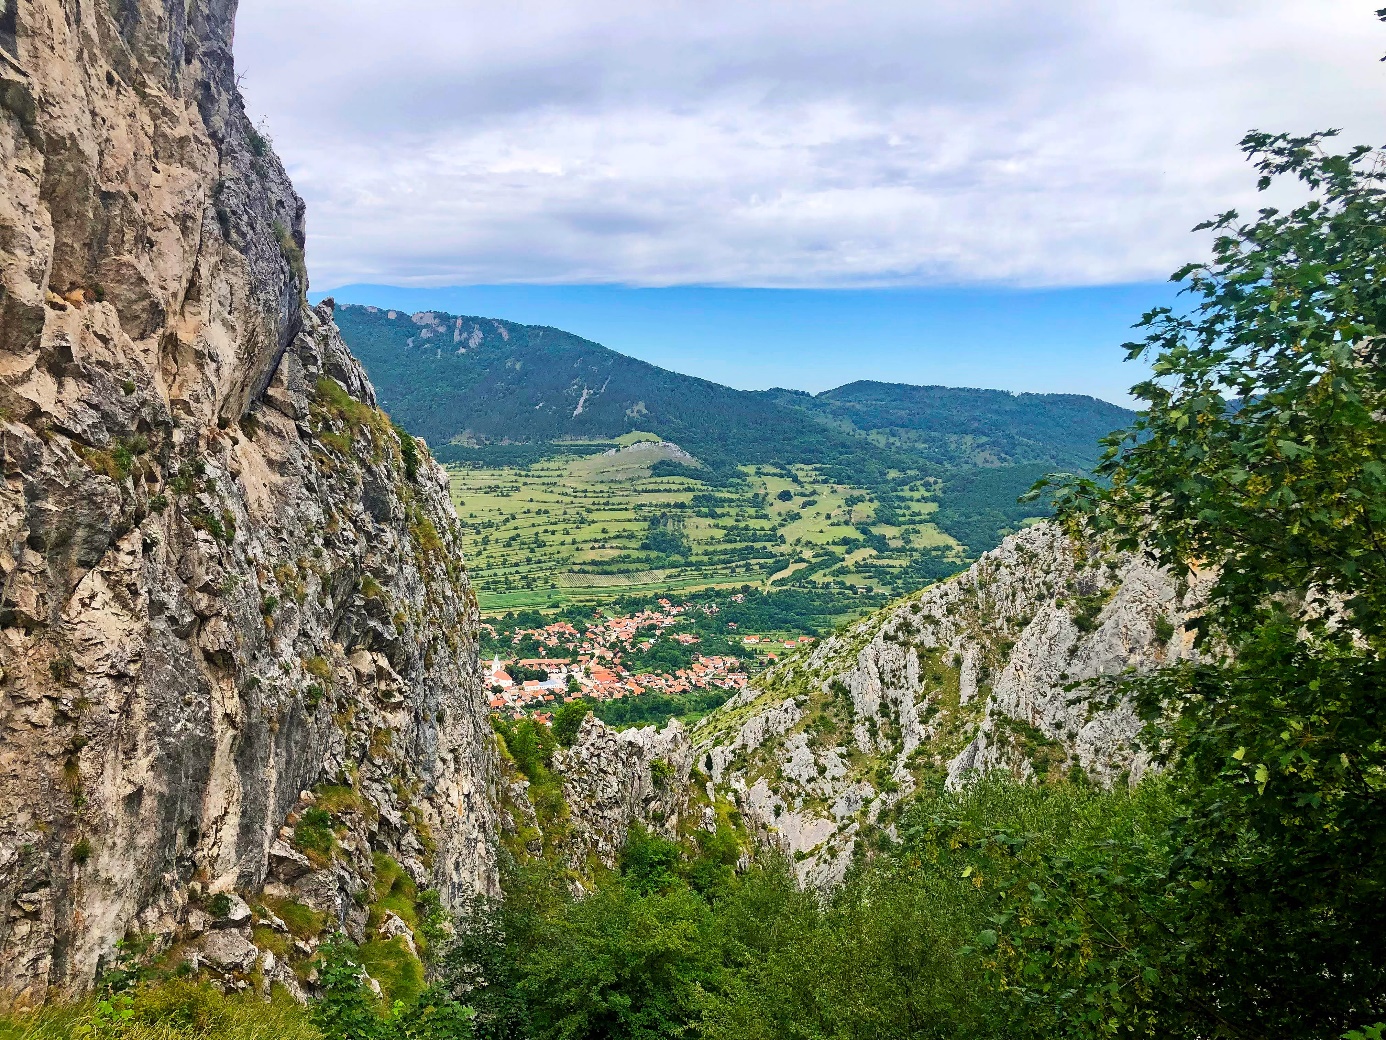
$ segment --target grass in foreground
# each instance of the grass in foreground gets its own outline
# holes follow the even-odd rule
[[[322,1034],[314,1024],[308,1010],[281,992],[267,1002],[252,993],[225,996],[208,984],[184,980],[142,985],[130,993],[109,998],[0,1015],[0,1040],[106,1040],[305,1040],[323,1040]]]

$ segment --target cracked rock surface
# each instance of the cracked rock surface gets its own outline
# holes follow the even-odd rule
[[[353,880],[326,879],[280,833],[315,785],[350,783],[364,802],[347,860],[367,864],[378,849],[449,900],[495,888],[496,759],[475,659],[476,604],[463,568],[459,532],[442,471],[378,411],[369,381],[336,332],[330,305],[307,307],[302,205],[277,158],[243,112],[231,56],[235,0],[127,0],[119,5],[30,0],[20,6],[16,52],[0,55],[0,666],[0,994],[27,1003],[88,987],[100,961],[129,930],[175,942],[201,932],[205,956],[241,965],[240,931],[207,927],[188,894],[255,890],[270,875],[340,907]]]
[[[593,857],[607,867],[615,867],[631,825],[638,822],[664,837],[675,838],[681,818],[688,812],[690,778],[693,766],[692,748],[685,728],[675,719],[662,730],[652,726],[616,731],[589,713],[571,749],[560,749],[555,756],[554,769],[561,776],[572,828],[564,850],[572,861],[579,864]]]
[[[963,785],[971,776],[1002,769],[1022,778],[1080,769],[1099,784],[1138,778],[1150,763],[1135,741],[1142,724],[1129,704],[1099,705],[1080,683],[1102,676],[1152,668],[1193,654],[1193,633],[1183,626],[1202,601],[1209,574],[1183,585],[1139,555],[1101,555],[1073,541],[1054,523],[1041,523],[1010,537],[965,572],[887,608],[771,669],[748,689],[700,722],[691,733],[698,760],[706,763],[715,784],[733,794],[753,829],[793,858],[801,883],[826,888],[842,881],[864,827],[889,827],[888,810],[925,784]]]

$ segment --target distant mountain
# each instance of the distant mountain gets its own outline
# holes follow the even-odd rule
[[[899,465],[947,467],[1038,464],[1079,469],[1092,463],[1098,437],[1130,422],[1131,412],[1090,397],[856,382],[815,396],[790,390],[742,391],[654,366],[557,329],[486,318],[347,305],[337,308],[337,321],[348,344],[366,366],[387,409],[401,424],[435,444],[550,443],[567,439],[605,439],[644,429],[676,442],[713,468],[748,463],[836,463],[863,457]]]
[[[838,430],[803,412],[783,407],[772,398],[659,368],[560,330],[493,319],[428,312],[415,314],[358,306],[342,306],[336,312],[343,335],[370,372],[385,407],[397,421],[434,444],[538,443],[572,439],[608,439],[635,430],[649,430],[677,443],[714,469],[749,463],[797,462],[830,464],[861,453],[871,457],[874,447],[856,432]]]
[[[954,466],[964,462],[982,466],[1033,464],[1082,469],[1092,464],[1097,439],[1115,429],[1128,426],[1135,416],[1132,411],[1092,397],[1067,394],[1010,393],[1005,391],[858,381],[815,395],[779,389],[766,392],[781,404],[873,436],[873,440],[922,455],[936,464]]]
[[[1086,469],[1098,456],[1097,438],[1129,423],[1133,413],[1090,397],[857,382],[817,395],[788,390],[742,391],[654,366],[560,330],[480,317],[343,305],[335,313],[342,335],[368,371],[383,405],[397,422],[427,439],[441,460],[524,466],[547,454],[585,450],[564,441],[607,441],[633,431],[650,431],[685,448],[707,467],[689,474],[709,483],[740,480],[740,464],[813,464],[829,480],[869,490],[888,507],[895,487],[922,476],[941,481],[935,523],[975,554],[990,549],[1029,518],[1046,514],[1042,504],[1018,504],[1016,498],[1049,469]],[[658,465],[675,473],[682,468],[665,461]]]

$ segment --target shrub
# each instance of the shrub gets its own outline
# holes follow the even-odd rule
[[[395,424],[393,428],[399,439],[402,459],[405,469],[406,478],[411,481],[416,480],[418,472],[419,458],[419,452],[416,440],[401,426]]]
[[[585,701],[580,699],[566,703],[555,713],[552,726],[552,732],[557,742],[564,747],[572,747],[583,724],[592,707]]]
[[[290,899],[277,899],[265,896],[264,901],[267,908],[276,914],[295,937],[306,940],[318,937],[327,923],[327,916],[305,905]]]
[[[269,136],[252,125],[247,127],[247,141],[253,155],[257,158],[263,158],[270,152],[271,142]]]
[[[681,851],[677,843],[653,833],[637,822],[630,830],[620,858],[620,871],[625,881],[634,891],[644,894],[665,891],[673,887],[678,881],[678,871],[682,861]]]
[[[330,683],[333,676],[333,670],[331,664],[324,657],[316,655],[302,660],[303,667],[306,672],[325,683]]]
[[[283,224],[279,222],[274,222],[273,229],[279,244],[281,253],[301,290],[308,285],[305,256],[302,249],[296,241],[291,231]]]

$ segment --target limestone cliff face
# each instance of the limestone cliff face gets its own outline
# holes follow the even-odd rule
[[[555,750],[551,766],[552,782],[535,789],[508,760],[503,766],[501,817],[502,842],[519,861],[544,854],[567,867],[576,891],[584,889],[599,868],[615,869],[631,829],[638,825],[672,839],[686,837],[696,829],[715,830],[715,818],[703,788],[707,778],[697,776],[689,733],[676,719],[661,729],[650,726],[617,731],[589,713],[570,747]]]
[[[1129,705],[1098,706],[1073,685],[1104,674],[1152,667],[1191,654],[1193,636],[1183,626],[1202,598],[1206,577],[1184,588],[1142,557],[1094,555],[1051,524],[1040,524],[1010,538],[964,573],[886,609],[781,665],[693,729],[693,741],[716,783],[734,792],[751,824],[795,859],[802,882],[825,887],[841,880],[863,827],[881,824],[889,809],[931,778],[956,786],[975,773],[1004,768],[1021,777],[1079,768],[1100,783],[1138,776],[1148,765],[1135,743],[1141,724]]]
[[[617,732],[589,714],[572,748],[558,751],[553,766],[561,777],[570,818],[570,831],[564,851],[575,864],[596,860],[607,867],[615,867],[632,825],[638,823],[673,839],[679,835],[679,824],[689,814],[692,749],[686,730],[676,719],[660,730],[652,726]]]
[[[373,390],[337,335],[330,308],[304,304],[303,207],[269,146],[245,119],[230,57],[235,0],[19,0],[14,38],[0,37],[0,628],[0,995],[30,1002],[88,985],[102,957],[130,930],[181,942],[197,932],[189,893],[256,889],[277,855],[281,879],[316,888],[316,905],[340,905],[358,876],[340,865],[305,877],[279,832],[322,782],[350,787],[361,806],[358,841],[385,852],[447,899],[494,887],[496,761],[474,658],[475,609],[444,477],[420,445],[398,437],[375,406]]]

